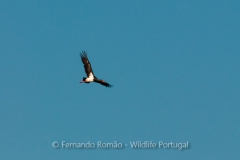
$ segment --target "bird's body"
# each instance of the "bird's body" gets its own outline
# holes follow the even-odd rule
[[[79,82],[82,83],[88,83],[93,82],[100,83],[100,84],[105,86],[108,87],[112,87],[112,85],[108,84],[109,83],[102,81],[104,80],[99,79],[96,77],[95,77],[90,63],[88,59],[87,54],[85,51],[82,51],[82,53],[80,55],[82,61],[84,65],[85,71],[87,75],[87,79],[86,77],[83,77],[83,81]]]
[[[89,77],[85,79],[85,82],[93,82],[94,81],[94,77],[92,73],[90,73]]]

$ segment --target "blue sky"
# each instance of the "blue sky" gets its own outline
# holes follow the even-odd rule
[[[226,1],[217,0],[207,1],[160,1],[156,0],[148,1],[139,0],[105,1],[63,1],[51,0],[34,1],[0,0],[0,71],[1,75],[0,82],[0,118],[1,159],[23,159],[27,160],[58,159],[117,159],[170,159],[200,160],[227,159],[235,160],[239,159],[240,125],[239,93],[240,71],[239,61],[240,57],[240,20],[240,2],[236,0]],[[69,149],[63,148],[55,149],[51,146],[53,141],[80,142],[110,142],[117,141],[127,145],[131,141],[145,141],[184,142],[189,141],[191,147],[181,151],[174,149],[133,149],[129,146],[122,149]],[[79,55],[82,50],[86,50],[96,76],[115,86],[110,89],[98,84],[78,84],[85,74]]]

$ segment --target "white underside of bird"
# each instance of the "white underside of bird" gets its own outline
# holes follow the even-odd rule
[[[94,77],[92,73],[90,73],[88,78],[85,79],[85,82],[93,82]]]

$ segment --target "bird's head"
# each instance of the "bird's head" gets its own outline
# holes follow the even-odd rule
[[[83,80],[78,83],[82,83],[86,82],[86,78],[84,77],[83,76]]]

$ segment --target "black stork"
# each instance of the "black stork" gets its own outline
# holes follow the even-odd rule
[[[100,84],[110,88],[113,86],[109,84],[101,79],[99,79],[95,76],[94,75],[91,65],[88,59],[87,55],[88,54],[84,51],[83,50],[81,54],[80,52],[80,56],[82,61],[84,65],[85,70],[87,77],[88,78],[84,77],[83,76],[83,80],[78,83],[88,83],[93,82],[100,83]]]

